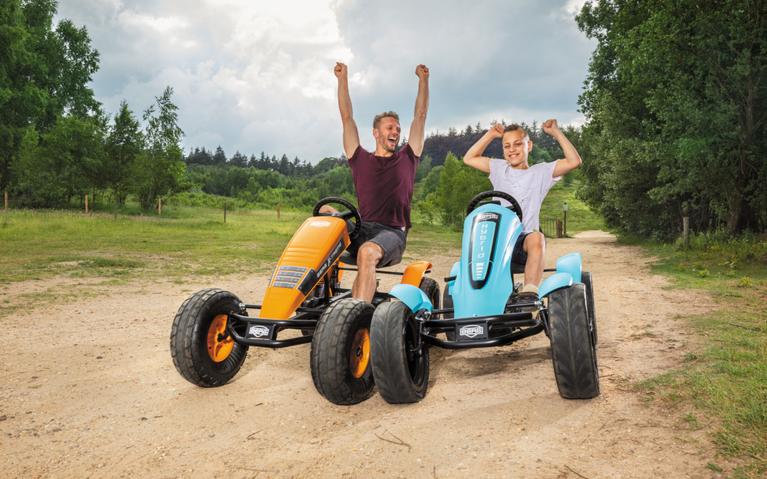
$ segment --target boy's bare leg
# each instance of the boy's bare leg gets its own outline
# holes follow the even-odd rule
[[[378,263],[382,258],[384,253],[380,245],[369,241],[362,244],[358,250],[357,255],[357,264],[358,272],[352,287],[352,297],[371,303],[375,293],[376,287],[376,267]]]
[[[540,284],[543,276],[545,248],[545,242],[543,234],[539,232],[533,232],[526,237],[523,244],[523,248],[527,255],[527,261],[525,266],[523,291],[533,292],[537,293],[537,288]]]

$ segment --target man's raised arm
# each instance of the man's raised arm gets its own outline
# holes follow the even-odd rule
[[[357,126],[353,118],[352,105],[349,92],[348,83],[348,70],[345,64],[337,62],[334,69],[334,73],[338,80],[338,101],[343,127],[343,147],[347,158],[351,158],[359,145],[359,136]]]
[[[419,80],[418,87],[418,91],[415,104],[414,118],[408,136],[408,141],[415,155],[420,157],[423,151],[425,139],[425,123],[428,109],[429,97],[429,69],[424,65],[420,64],[416,68],[415,72]]]

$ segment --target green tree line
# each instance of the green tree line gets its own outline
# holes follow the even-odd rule
[[[767,104],[767,3],[762,1],[736,0],[729,2],[603,0],[586,2],[577,18],[580,29],[597,42],[580,106],[588,119],[582,133],[585,185],[581,196],[602,213],[610,226],[646,237],[669,238],[679,234],[683,216],[688,216],[694,231],[724,230],[733,235],[747,230],[763,232],[767,226]]]

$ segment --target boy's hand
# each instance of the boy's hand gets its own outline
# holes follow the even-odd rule
[[[499,139],[503,137],[504,131],[504,125],[494,122],[493,122],[488,130],[487,134],[490,138],[494,139],[498,138]]]
[[[334,68],[334,72],[335,76],[339,79],[347,78],[348,72],[347,66],[343,63],[339,62],[337,62]]]
[[[560,132],[556,119],[548,119],[543,123],[542,127],[544,132],[549,135],[552,136]]]
[[[429,68],[422,64],[419,64],[416,68],[415,73],[419,79],[420,80],[427,80],[429,76]]]

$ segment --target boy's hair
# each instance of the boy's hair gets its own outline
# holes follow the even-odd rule
[[[521,125],[514,123],[509,125],[504,128],[504,133],[515,131],[519,130],[523,132],[525,137],[529,138],[529,134],[526,129],[521,126]]]
[[[386,111],[384,112],[379,114],[374,117],[373,124],[373,129],[377,128],[380,122],[383,118],[389,117],[394,118],[398,123],[399,121],[399,117],[397,113],[393,111]]]

